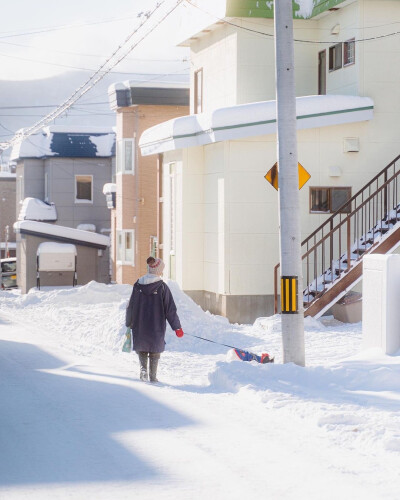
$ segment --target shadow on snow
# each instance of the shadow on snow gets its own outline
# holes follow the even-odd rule
[[[119,443],[112,437],[115,433],[165,429],[191,425],[195,422],[130,387],[99,381],[85,380],[78,370],[67,370],[77,373],[77,378],[43,371],[62,368],[62,361],[30,344],[1,341],[0,346],[0,486],[35,484],[78,482],[137,481],[161,475],[150,464]],[[129,439],[134,442],[132,432]],[[149,452],[157,453],[156,449]]]

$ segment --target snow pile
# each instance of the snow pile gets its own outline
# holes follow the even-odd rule
[[[165,479],[161,472],[157,482],[152,475],[146,480],[138,473],[134,488],[143,487],[148,494],[142,498],[201,498],[188,494],[187,483],[216,499],[239,498],[256,480],[264,481],[265,466],[269,471],[268,486],[274,498],[288,499],[299,498],[396,498],[400,463],[400,356],[387,356],[378,350],[361,351],[361,324],[343,324],[330,317],[305,320],[306,368],[282,363],[280,316],[260,318],[252,325],[231,325],[223,318],[204,312],[172,282],[168,282],[176,302],[185,335],[179,340],[168,326],[166,351],[161,357],[158,376],[164,384],[155,387],[138,382],[139,367],[136,354],[123,353],[125,311],[132,289],[131,285],[108,285],[92,282],[84,286],[73,288],[33,289],[26,295],[5,291],[0,294],[0,324],[4,353],[2,365],[12,365],[18,374],[32,365],[40,367],[24,378],[29,390],[32,379],[49,383],[53,391],[49,400],[57,397],[63,387],[61,407],[76,411],[80,429],[82,416],[88,412],[88,424],[92,437],[112,442],[107,433],[111,425],[113,438],[123,445],[122,461],[127,462],[126,449],[143,455],[155,470],[167,472],[167,482],[184,470],[170,495],[161,496],[153,484]],[[255,352],[268,352],[275,355],[276,363],[262,365],[255,362],[242,362],[230,357],[230,348],[196,338],[192,334]],[[104,471],[99,477],[103,479],[110,465],[109,454],[105,454]],[[241,487],[237,486],[237,470],[247,479]],[[19,358],[7,355],[20,342]],[[224,485],[224,491],[215,496],[215,488],[220,480]],[[62,470],[77,460],[74,450]],[[311,482],[301,480],[310,470],[315,478]],[[332,484],[333,495],[326,495],[326,480]],[[233,482],[235,487],[227,497],[225,485]],[[171,449],[180,460],[174,460],[170,476]],[[101,498],[96,494],[82,494],[79,498]],[[115,423],[123,420],[122,432],[116,431]],[[13,422],[17,417],[26,424],[25,417],[12,413]],[[193,456],[201,474],[193,472]],[[236,446],[237,435],[245,445]],[[36,364],[34,354],[44,358]],[[134,466],[129,468],[129,474],[136,474]],[[192,424],[182,429],[182,421]],[[46,393],[46,388],[31,394]],[[33,431],[28,434],[34,438],[38,434]],[[44,410],[40,405],[40,422]],[[45,461],[45,478],[49,469]],[[59,408],[52,402],[49,409]],[[260,491],[262,483],[253,488]],[[107,499],[116,497],[108,492]],[[67,354],[71,361],[63,362]],[[206,486],[203,471],[207,476]]]
[[[22,221],[23,220],[50,221],[57,221],[57,212],[54,203],[50,204],[36,198],[28,197],[24,199],[19,215],[18,220]]]

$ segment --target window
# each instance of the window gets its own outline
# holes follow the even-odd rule
[[[75,203],[93,203],[93,175],[75,175]]]
[[[117,173],[131,174],[135,173],[135,139],[122,139],[117,142],[117,157],[116,161],[117,169]]]
[[[329,71],[334,71],[341,68],[342,66],[342,43],[339,43],[329,48]]]
[[[134,230],[121,230],[117,232],[117,260],[122,264],[129,264],[134,266],[134,246],[135,242],[134,237]]]
[[[351,198],[351,187],[310,187],[310,213],[334,213],[345,203]],[[341,212],[344,213],[348,213],[352,210],[350,205],[345,207]]]
[[[203,69],[200,69],[194,72],[194,112],[195,114],[202,113],[203,111]]]
[[[150,256],[154,257],[155,258],[157,257],[158,243],[158,238],[155,236],[150,236]]]
[[[318,53],[318,94],[321,95],[325,95],[326,93],[326,50],[324,50]]]
[[[344,66],[350,65],[355,63],[355,40],[353,37],[353,39],[345,41],[344,44],[343,52]]]

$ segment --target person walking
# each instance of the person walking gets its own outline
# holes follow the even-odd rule
[[[133,350],[138,354],[140,365],[140,379],[144,381],[157,382],[157,369],[160,356],[165,348],[165,334],[167,321],[178,337],[182,337],[184,335],[178,315],[176,306],[170,290],[166,283],[161,278],[165,265],[161,258],[148,257],[147,262],[148,273],[143,276],[134,284],[131,296],[126,311],[126,326],[131,328],[132,334]]]

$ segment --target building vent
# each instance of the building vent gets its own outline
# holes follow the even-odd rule
[[[360,149],[359,138],[355,137],[357,138],[344,138],[344,152],[359,152]]]

